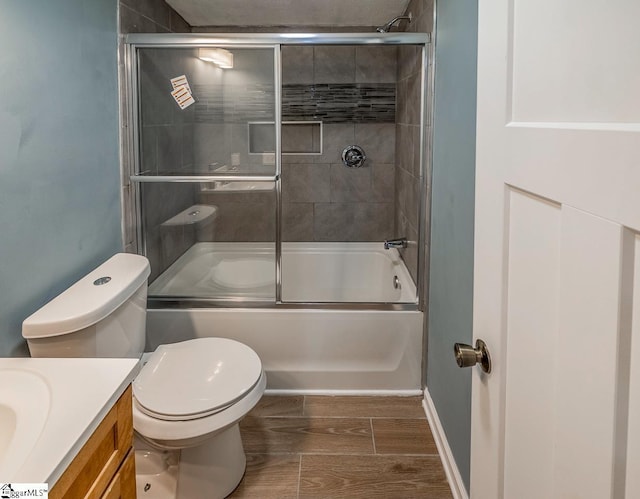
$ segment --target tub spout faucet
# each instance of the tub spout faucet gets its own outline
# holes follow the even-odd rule
[[[395,248],[407,248],[408,244],[407,241],[408,240],[404,237],[400,238],[394,239],[384,241],[384,248],[388,250],[388,249]]]

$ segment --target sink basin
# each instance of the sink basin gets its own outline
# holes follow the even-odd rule
[[[37,373],[20,369],[0,369],[0,476],[12,476],[23,464],[33,449],[43,430],[49,414],[51,395],[49,387],[45,380]]]
[[[3,482],[32,483],[47,483],[52,487],[82,447],[111,407],[133,379],[138,368],[138,359],[42,358],[0,358],[0,478]]]

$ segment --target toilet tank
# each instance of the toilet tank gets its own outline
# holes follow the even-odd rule
[[[160,226],[160,233],[163,250],[168,246],[174,248],[176,239],[184,238],[185,233],[194,235],[197,242],[207,241],[205,242],[215,241],[215,222],[218,216],[218,207],[214,205],[206,205],[200,204],[194,205],[182,211],[164,222]]]
[[[150,273],[149,261],[144,257],[132,254],[118,253],[34,313],[23,322],[22,335],[26,339],[32,357],[102,357],[121,358],[126,357],[139,358],[144,351],[145,343],[147,280]]]

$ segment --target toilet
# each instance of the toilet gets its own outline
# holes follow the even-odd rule
[[[152,353],[143,355],[145,343],[147,280],[150,273],[149,261],[144,256],[121,253],[114,256],[26,319],[23,323],[22,333],[27,342],[32,357],[140,357],[142,366],[133,383],[133,414],[134,428],[138,436],[153,448],[180,451],[177,484],[177,497],[187,499],[199,497],[223,498],[234,490],[244,475],[246,461],[239,430],[239,421],[260,401],[266,386],[266,377],[259,357],[250,347],[233,340],[222,338],[200,338],[160,346]]]

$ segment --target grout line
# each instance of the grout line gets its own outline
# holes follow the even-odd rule
[[[373,424],[373,418],[369,418],[370,420],[371,433],[373,446],[373,454],[376,455],[377,453],[375,441],[374,431]]]
[[[396,420],[403,420],[422,421],[426,421],[426,417],[414,416],[370,416],[371,419],[375,419],[379,420],[381,419]]]
[[[415,421],[427,421],[426,417],[413,416],[367,416],[345,415],[302,415],[304,416],[296,415],[281,415],[277,414],[271,415],[256,415],[248,414],[247,417],[263,419],[291,419],[295,418],[302,419],[300,418],[309,419],[385,419],[392,420]]]
[[[302,463],[302,454],[300,453],[298,454],[299,458],[299,468],[298,473],[297,492],[296,497],[299,498],[300,494],[301,473]]]
[[[304,452],[247,452],[246,455],[253,455],[262,456],[266,455],[271,456],[292,456],[296,455],[303,456],[337,456],[360,457],[437,457],[441,456],[437,453],[361,453],[339,452],[319,452],[308,451]]]
[[[124,6],[128,8],[135,13],[156,25],[168,30],[171,32],[171,27],[167,26],[144,14],[143,14],[134,8],[129,6],[130,5],[125,4]]]
[[[351,416],[347,415],[339,416],[334,415],[326,416],[304,415],[309,401],[306,396],[302,396],[302,415],[255,416],[256,420],[274,419],[272,420],[291,419],[301,421],[311,421],[319,419],[326,419],[328,424],[332,425],[331,420],[340,419],[353,419],[356,425],[363,428],[364,419],[368,419],[371,433],[372,451],[368,452],[357,451],[353,452],[337,449],[332,452],[294,450],[287,452],[247,452],[248,455],[253,454],[275,456],[291,456],[286,459],[297,456],[299,460],[295,499],[300,499],[301,495],[302,465],[305,456],[316,456],[329,457],[328,462],[342,457],[356,459],[368,459],[372,458],[377,462],[403,463],[405,459],[425,459],[428,467],[429,463],[441,460],[438,452],[426,454],[422,453],[378,453],[373,422],[375,420],[384,420],[425,421],[431,432],[428,418],[417,416],[413,417],[393,416]],[[289,489],[289,493],[293,494],[293,487]],[[376,411],[366,411],[370,413]]]

